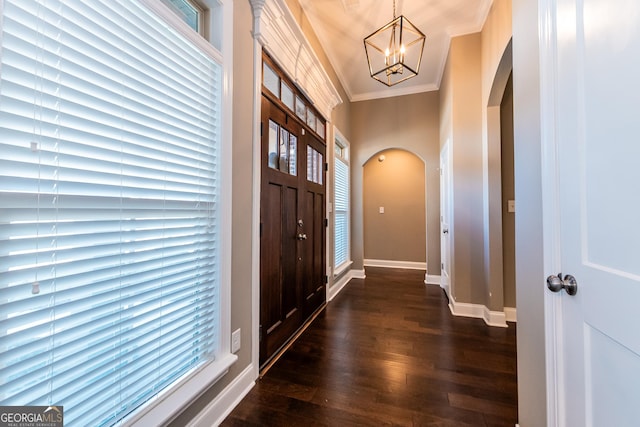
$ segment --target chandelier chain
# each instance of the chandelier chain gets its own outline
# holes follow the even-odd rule
[[[396,17],[396,0],[393,0],[393,18],[395,21]]]

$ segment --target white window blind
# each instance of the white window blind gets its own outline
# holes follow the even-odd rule
[[[335,246],[334,251],[334,269],[336,270],[350,260],[349,251],[349,166],[340,156],[336,156],[335,161],[335,179],[334,216],[335,220],[334,229],[335,232],[334,241]]]
[[[102,1],[6,0],[2,1],[0,89],[0,405],[64,405],[65,426],[112,425],[185,376],[215,357],[219,344],[219,170],[221,65],[133,0]]]

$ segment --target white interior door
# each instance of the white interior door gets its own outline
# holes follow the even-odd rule
[[[441,242],[441,286],[446,292],[451,300],[450,287],[450,259],[451,255],[450,250],[450,242],[452,230],[450,230],[451,202],[450,192],[451,184],[450,149],[450,144],[447,140],[441,151],[440,166],[440,220]]]
[[[637,0],[549,0],[556,25],[549,56],[555,63],[548,75],[555,112],[550,122],[556,155],[557,184],[549,182],[546,201],[556,205],[554,218],[545,226],[553,228],[549,254],[558,270],[548,272],[574,275],[578,286],[577,295],[569,296],[564,290],[550,295],[557,309],[556,325],[557,335],[557,423],[563,426],[639,426],[640,421],[640,115],[640,4]],[[550,150],[546,159],[551,161],[555,154]]]

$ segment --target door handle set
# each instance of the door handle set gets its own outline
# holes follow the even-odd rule
[[[300,240],[307,240],[307,235],[302,233],[300,233],[297,235],[297,239]]]
[[[557,275],[552,275],[548,276],[547,281],[547,288],[553,292],[559,292],[563,289],[571,296],[576,295],[578,287],[577,281],[574,276],[570,275],[562,275],[562,272]]]

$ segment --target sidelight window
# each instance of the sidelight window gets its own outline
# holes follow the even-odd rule
[[[349,172],[348,144],[341,137],[337,137],[335,142],[334,163],[334,266],[334,272],[338,273],[348,266],[350,260],[349,243],[349,217],[350,213],[349,206],[350,189]]]

